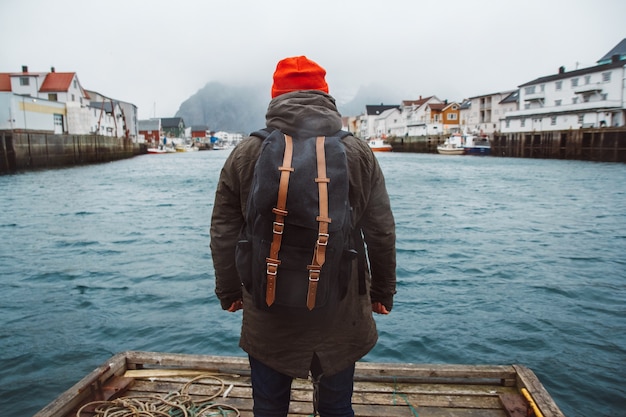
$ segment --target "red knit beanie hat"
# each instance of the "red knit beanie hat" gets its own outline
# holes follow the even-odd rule
[[[303,56],[286,58],[278,62],[276,69],[273,76],[274,81],[271,92],[272,99],[282,94],[302,90],[319,90],[328,93],[328,86],[325,80],[326,71],[316,63]]]

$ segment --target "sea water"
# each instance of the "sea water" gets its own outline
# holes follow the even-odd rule
[[[464,364],[522,364],[532,369],[567,416],[623,416],[626,403],[626,222],[626,165],[592,162],[391,153],[377,155],[384,172],[397,226],[398,291],[391,315],[376,316],[381,339],[365,361]],[[118,351],[139,350],[202,354],[245,355],[237,346],[242,313],[223,313],[214,294],[214,277],[209,247],[209,224],[217,178],[228,151],[199,152],[141,156],[111,163],[0,176],[0,414],[4,416],[31,416]]]

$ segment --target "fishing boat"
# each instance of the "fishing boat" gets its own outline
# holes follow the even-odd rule
[[[464,146],[466,155],[490,155],[491,151],[490,143],[488,138],[483,136],[479,136],[467,135]]]
[[[454,143],[450,143],[446,140],[444,143],[437,146],[437,150],[439,154],[446,155],[463,155],[465,154],[465,150],[462,146],[458,146]]]
[[[370,139],[368,142],[370,148],[375,152],[391,152],[393,149],[391,144],[387,143],[384,139],[377,138],[375,139]]]
[[[107,415],[150,416],[156,415],[237,416],[251,417],[253,404],[248,359],[243,357],[196,355],[149,352],[129,351],[117,354],[95,369],[37,413],[34,417],[98,417]],[[353,405],[356,415],[363,417],[398,416],[446,416],[469,417],[477,416],[498,417],[514,416],[565,417],[532,370],[520,365],[467,365],[380,363],[356,363]],[[309,380],[295,379],[292,387],[289,417],[312,416],[312,384]]]
[[[198,147],[188,144],[185,145],[181,144],[175,146],[175,151],[178,152],[194,152],[199,150]]]
[[[443,144],[438,145],[437,148],[438,153],[444,155],[489,155],[491,150],[490,143],[487,137],[471,135],[472,134],[465,134],[455,133],[446,139]]]
[[[147,153],[150,154],[165,154],[166,152],[166,150],[161,147],[156,147],[158,148],[147,148]]]

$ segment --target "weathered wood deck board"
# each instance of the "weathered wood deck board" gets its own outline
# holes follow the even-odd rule
[[[528,403],[519,392],[523,388],[527,389],[545,417],[564,417],[531,370],[521,366],[492,366],[392,364],[358,363],[356,368],[353,404],[356,415],[363,417],[402,417],[407,416],[434,417],[508,417],[513,408],[527,407]],[[73,417],[80,406],[91,401],[120,397],[164,398],[175,393],[189,394],[195,401],[209,401],[237,409],[241,416],[252,416],[252,395],[248,358],[142,352],[123,352],[96,369],[40,412],[34,417]],[[293,385],[289,416],[295,417],[312,416],[312,384],[309,380],[295,379]],[[83,412],[79,417],[86,417],[93,414]],[[502,402],[508,402],[508,415],[505,407]]]

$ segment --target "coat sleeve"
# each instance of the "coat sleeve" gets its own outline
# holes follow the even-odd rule
[[[392,211],[383,173],[376,157],[364,141],[356,138],[349,138],[349,157],[351,181],[351,201],[357,212],[357,223],[361,227],[366,245],[369,262],[371,279],[370,296],[372,302],[381,302],[390,312],[393,306],[393,299],[396,292],[396,242],[395,221]]]
[[[257,138],[250,138],[233,150],[225,162],[220,174],[215,196],[210,229],[210,246],[212,259],[215,272],[215,291],[223,309],[228,309],[233,302],[242,298],[242,285],[235,266],[235,248],[245,221],[244,217],[246,202],[254,166],[261,141]]]

